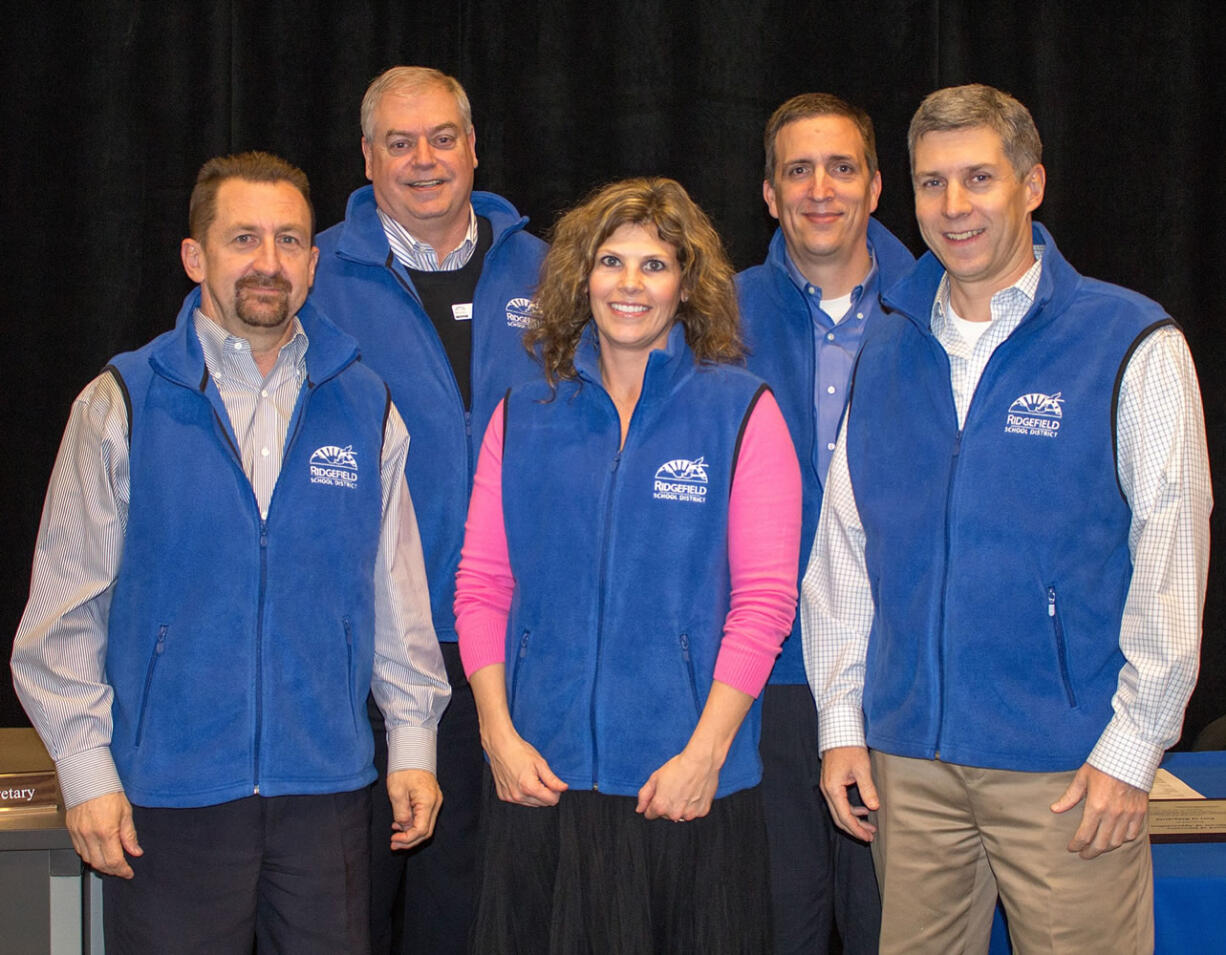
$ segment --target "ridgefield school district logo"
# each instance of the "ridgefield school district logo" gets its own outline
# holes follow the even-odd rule
[[[529,298],[516,297],[508,301],[505,308],[507,327],[526,329],[535,323],[535,308]]]
[[[311,455],[309,466],[311,483],[356,489],[358,484],[358,464],[351,445],[343,448],[336,446],[322,446]]]
[[[704,459],[701,455],[697,460],[679,459],[671,460],[660,466],[654,475],[653,497],[658,500],[681,501],[696,503],[705,503],[708,487],[708,476]]]
[[[1031,393],[1020,396],[1012,403],[1007,414],[1005,433],[1052,438],[1057,438],[1063,416],[1061,392],[1051,395]]]

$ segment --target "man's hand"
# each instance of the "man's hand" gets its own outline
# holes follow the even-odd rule
[[[90,799],[67,810],[65,820],[74,848],[84,862],[100,873],[131,879],[134,873],[125,856],[125,852],[134,857],[144,854],[138,842],[130,803],[121,791]]]
[[[1066,791],[1050,808],[1053,813],[1062,813],[1072,808],[1084,799],[1085,803],[1081,822],[1067,848],[1087,860],[1114,849],[1138,837],[1142,829],[1148,809],[1148,793],[1094,768],[1086,762],[1078,771]]]
[[[425,770],[407,769],[388,773],[387,787],[394,820],[392,826],[393,831],[390,842],[391,849],[410,849],[432,836],[442,799],[442,794],[434,774]]]
[[[863,820],[870,812],[879,809],[879,801],[872,777],[868,751],[866,747],[850,746],[829,748],[822,754],[821,789],[836,825],[852,836],[866,842],[872,842],[877,827]],[[857,785],[864,806],[852,807],[848,798],[847,789]]]

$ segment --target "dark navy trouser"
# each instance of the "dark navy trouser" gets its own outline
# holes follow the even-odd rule
[[[370,810],[370,787],[351,792],[310,796],[250,797],[213,806],[187,809],[133,807],[135,829],[144,855],[128,858],[135,874],[131,881],[109,876],[103,878],[103,908],[105,943],[108,955],[158,955],[169,952],[250,955],[257,939],[260,951],[329,955],[369,951],[368,833]]]

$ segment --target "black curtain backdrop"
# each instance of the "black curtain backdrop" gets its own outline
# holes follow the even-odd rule
[[[30,561],[45,486],[72,398],[111,356],[169,328],[188,283],[177,258],[190,187],[200,163],[216,154],[261,147],[282,154],[310,174],[321,227],[341,218],[348,192],[364,183],[358,116],[360,97],[372,76],[398,62],[433,66],[460,78],[472,98],[480,164],[476,185],[510,197],[542,236],[558,213],[602,181],[634,174],[665,174],[679,179],[714,218],[739,269],[761,260],[773,228],[761,198],[763,124],[776,104],[799,91],[829,90],[865,106],[876,120],[884,185],[878,216],[919,253],[906,161],[905,128],[922,95],[940,86],[979,80],[1010,91],[1031,108],[1045,143],[1048,191],[1039,216],[1080,271],[1140,290],[1162,302],[1184,327],[1202,379],[1212,461],[1224,461],[1226,341],[1216,290],[1226,258],[1226,187],[1223,183],[1226,6],[1216,2],[1018,3],[987,0],[885,0],[869,3],[615,0],[611,2],[319,2],[96,2],[9,4],[0,39],[0,127],[7,131],[0,156],[4,217],[0,303],[8,361],[0,383],[7,458],[0,501],[7,538],[0,592],[0,629],[12,638],[26,598]],[[1225,489],[1219,472],[1201,679],[1186,720],[1184,742],[1226,709]],[[26,723],[6,678],[0,681],[0,726]]]

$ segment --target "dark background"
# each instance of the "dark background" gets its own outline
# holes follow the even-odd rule
[[[168,329],[188,284],[178,259],[190,187],[201,162],[216,154],[261,147],[282,154],[310,175],[321,228],[340,219],[348,192],[364,183],[358,116],[360,98],[371,77],[395,63],[430,65],[457,76],[470,92],[477,134],[477,186],[507,195],[543,234],[558,213],[599,182],[636,173],[677,177],[716,221],[738,269],[762,260],[773,226],[761,198],[763,124],[776,104],[800,91],[830,90],[869,109],[877,124],[884,189],[878,216],[918,253],[923,248],[912,215],[905,146],[905,127],[923,95],[940,86],[980,80],[1011,92],[1030,107],[1046,145],[1047,198],[1037,215],[1080,271],[1135,288],[1161,301],[1185,328],[1202,380],[1212,462],[1226,461],[1226,344],[1220,288],[1226,265],[1226,187],[1223,182],[1226,5],[1214,2],[1106,3],[885,0],[871,3],[777,2],[464,2],[119,2],[9,4],[0,38],[0,196],[2,200],[0,311],[7,362],[0,376],[0,408],[8,451],[0,503],[7,542],[0,586],[0,630],[11,636],[21,615],[42,497],[71,399],[111,356]],[[1201,680],[1188,712],[1184,742],[1226,708],[1223,588],[1226,490],[1219,475]],[[0,680],[0,726],[26,723],[7,679]]]

